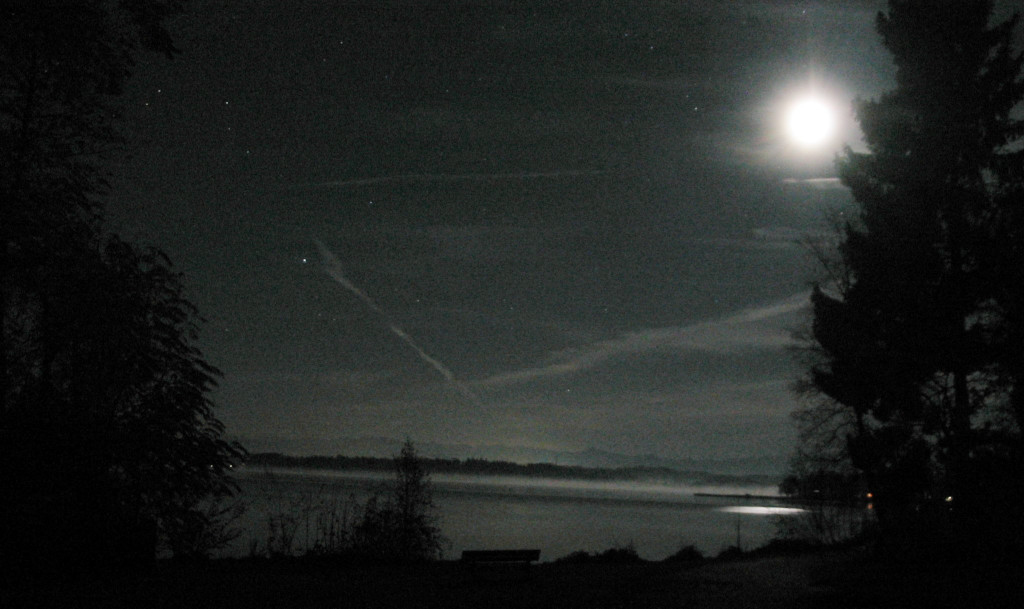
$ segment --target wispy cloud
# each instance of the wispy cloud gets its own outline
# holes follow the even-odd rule
[[[760,241],[767,242],[782,242],[788,244],[793,244],[806,237],[806,231],[801,230],[786,226],[763,226],[765,227],[754,228],[751,232],[754,237]]]
[[[551,179],[600,175],[607,172],[600,170],[561,170],[557,171],[535,172],[485,173],[470,173],[458,174],[436,173],[416,173],[400,174],[300,184],[294,186],[310,188],[338,188],[391,183],[414,182],[449,182],[472,181],[486,182],[491,181],[506,181],[544,179]]]
[[[809,178],[805,179],[789,178],[782,180],[783,183],[789,185],[799,185],[821,190],[840,190],[846,188],[838,177],[823,177],[819,178]]]
[[[626,76],[611,76],[603,79],[607,83],[618,85],[635,87],[671,91],[694,91],[700,89],[702,85],[699,79],[689,77],[661,78],[663,79]]]
[[[747,236],[739,237],[701,237],[686,239],[690,242],[714,248],[723,248],[753,250],[776,250],[792,248],[806,238],[810,233],[793,228],[784,226],[765,226],[750,230]]]
[[[483,386],[501,386],[580,372],[594,367],[612,358],[626,355],[668,350],[725,353],[732,353],[755,349],[779,349],[792,343],[788,330],[768,322],[801,310],[808,306],[808,294],[801,293],[779,301],[754,308],[745,309],[721,318],[684,326],[659,328],[627,333],[612,339],[597,342],[578,348],[562,350],[554,353],[542,365],[490,376],[474,383]]]

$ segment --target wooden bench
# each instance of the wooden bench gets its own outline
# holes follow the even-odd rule
[[[526,549],[524,550],[463,550],[461,557],[461,561],[465,564],[469,565],[492,564],[521,564],[528,568],[532,562],[538,561],[540,556],[540,549]]]

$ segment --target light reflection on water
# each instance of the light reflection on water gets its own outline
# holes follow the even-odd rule
[[[509,476],[477,476],[434,474],[431,478],[441,529],[451,543],[445,557],[457,558],[463,549],[541,548],[543,560],[553,560],[578,550],[596,552],[632,544],[643,559],[660,560],[690,544],[709,556],[736,544],[738,532],[745,550],[764,544],[776,533],[776,519],[798,513],[768,500],[741,497],[775,495],[776,488],[763,486],[735,487],[692,486],[654,482],[619,482],[545,479]],[[362,503],[372,492],[384,489],[392,477],[385,472],[365,472],[275,469],[270,471],[241,471],[237,476],[248,511],[238,525],[245,531],[225,555],[245,555],[253,542],[265,540],[267,515],[273,511],[315,509],[326,504]],[[695,496],[695,492],[740,495],[732,497]],[[301,550],[305,539],[300,535],[296,545]]]
[[[728,506],[730,507],[719,508],[720,512],[755,515],[778,515],[782,516],[797,515],[806,512],[806,510],[799,508],[772,506]]]

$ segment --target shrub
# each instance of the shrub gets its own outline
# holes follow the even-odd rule
[[[610,548],[601,552],[592,554],[582,550],[575,551],[561,558],[555,560],[556,563],[579,564],[593,563],[598,564],[635,564],[647,562],[636,553],[635,546],[631,543],[626,546]]]
[[[559,558],[554,561],[555,563],[576,564],[581,564],[588,563],[593,561],[593,556],[587,552],[582,550],[578,550]]]
[[[274,502],[278,507],[268,515],[264,553],[270,556],[293,556],[299,554],[326,557],[359,557],[388,562],[432,560],[441,558],[447,542],[439,530],[428,476],[424,470],[411,442],[407,441],[395,461],[395,479],[391,486],[373,494],[361,505],[351,496],[345,501],[323,496],[323,489],[286,500],[281,498]],[[262,554],[257,543],[250,550],[252,555]]]
[[[633,544],[631,543],[623,547],[617,547],[608,549],[600,553],[595,556],[595,562],[606,564],[633,564],[647,562],[639,556]]]
[[[730,546],[721,551],[716,558],[718,560],[735,560],[743,558],[745,555],[744,551],[740,548],[736,546]]]
[[[701,552],[692,545],[688,545],[683,547],[682,547],[663,561],[667,563],[695,563],[702,562],[705,558]]]

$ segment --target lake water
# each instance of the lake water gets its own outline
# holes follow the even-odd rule
[[[465,549],[541,549],[543,561],[553,560],[578,550],[592,552],[632,545],[643,559],[660,560],[689,544],[711,556],[739,541],[745,550],[765,544],[776,533],[776,521],[788,510],[777,502],[719,497],[695,497],[695,493],[774,495],[778,490],[772,486],[704,487],[653,483],[562,480],[515,477],[462,476],[436,474],[430,477],[441,530],[450,543],[444,557],[457,558]],[[248,510],[238,523],[244,534],[222,554],[240,556],[248,554],[253,546],[266,547],[268,514],[288,513],[298,518],[293,548],[299,554],[315,540],[318,515],[363,501],[376,490],[383,490],[392,478],[382,473],[276,469],[271,471],[241,471],[237,476]]]

